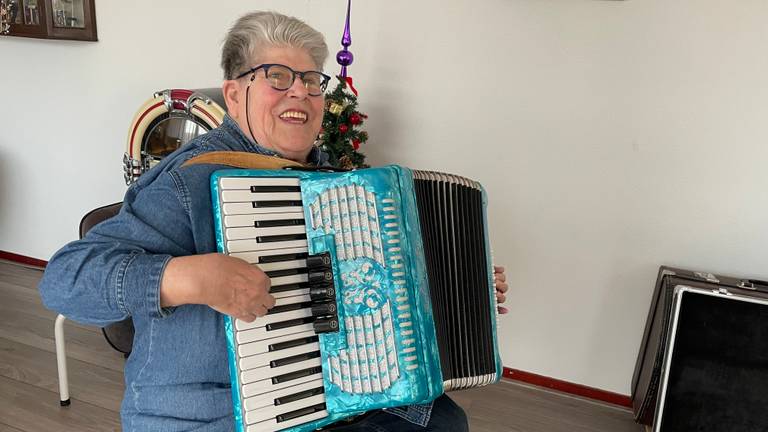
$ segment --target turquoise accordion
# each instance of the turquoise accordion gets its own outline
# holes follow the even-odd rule
[[[216,171],[211,180],[218,251],[259,266],[271,279],[276,305],[267,315],[249,323],[224,316],[229,353],[234,412],[238,432],[312,430],[353,415],[375,409],[429,402],[446,391],[481,386],[499,381],[502,370],[496,334],[497,308],[486,220],[487,197],[480,184],[458,176],[390,166],[345,172],[235,169]]]

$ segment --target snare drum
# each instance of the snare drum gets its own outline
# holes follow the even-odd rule
[[[220,88],[198,89],[199,90],[170,89],[156,92],[153,97],[143,104],[134,117],[128,135],[127,148],[123,160],[124,179],[127,185],[132,184],[145,172],[154,166],[166,156],[196,137],[220,125],[224,118],[225,106]]]

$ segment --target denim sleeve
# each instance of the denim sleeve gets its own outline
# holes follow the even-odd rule
[[[134,187],[127,193],[121,211],[114,217],[93,227],[83,239],[67,244],[50,259],[38,288],[45,306],[78,322],[101,326],[133,316],[165,317],[171,310],[160,308],[160,283],[164,269],[171,257],[194,254],[194,242],[188,212],[176,184],[168,173],[164,173],[139,193]]]

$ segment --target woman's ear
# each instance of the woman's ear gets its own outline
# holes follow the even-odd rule
[[[234,119],[238,119],[240,112],[244,110],[245,99],[244,93],[245,89],[238,80],[225,80],[222,85],[222,92],[227,108],[228,114]]]

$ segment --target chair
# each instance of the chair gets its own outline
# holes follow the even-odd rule
[[[55,320],[54,331],[59,380],[60,406],[70,406],[66,357],[65,337],[63,326],[66,319],[64,315],[59,314]],[[131,350],[134,330],[132,320],[129,318],[123,321],[116,323],[102,329],[107,340],[112,347],[121,352],[127,357]],[[95,225],[116,215],[122,206],[122,201],[114,204],[100,207],[90,211],[80,221],[79,234],[81,239]]]

